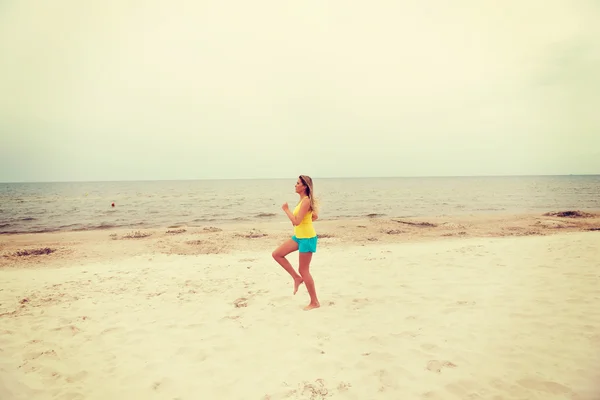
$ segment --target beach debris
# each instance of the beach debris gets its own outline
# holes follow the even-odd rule
[[[384,214],[374,213],[370,213],[365,216],[368,218],[373,218],[382,217],[386,215]]]
[[[317,235],[319,240],[320,239],[333,238],[335,237],[335,235],[326,233],[321,233]]]
[[[330,390],[327,386],[326,382],[323,379],[319,378],[313,382],[305,381],[298,383],[296,389],[292,389],[292,385],[284,381],[283,384],[287,389],[284,395],[285,398],[301,398],[309,400],[322,400],[334,396],[334,389]],[[337,392],[342,393],[347,391],[353,387],[351,383],[340,381],[337,387]],[[282,398],[282,397],[278,395],[272,398],[272,395],[266,394],[261,400],[272,400]],[[320,351],[320,354],[325,354],[325,351]]]
[[[167,234],[180,234],[186,232],[186,229],[180,228],[182,229],[167,230],[166,233]]]
[[[432,223],[426,222],[420,222],[404,221],[393,219],[391,220],[394,222],[410,225],[412,226],[427,227],[437,227],[437,225]]]
[[[550,220],[538,220],[535,225],[541,226],[545,228],[554,228],[552,229],[559,228],[564,228],[572,227],[576,226],[566,223],[562,221]]]
[[[591,228],[586,229],[589,231],[600,231],[600,227],[593,227]]]
[[[246,234],[236,234],[235,236],[239,237],[248,238],[259,238],[268,236],[268,235],[257,230],[253,229],[248,233]]]
[[[262,212],[254,216],[257,218],[264,218],[273,217],[277,215],[274,213],[266,213]]]
[[[584,212],[577,210],[567,210],[569,211],[552,212],[548,212],[542,215],[547,216],[549,216],[565,218],[590,218],[596,216],[593,214]]]
[[[519,232],[514,235],[516,236],[544,236],[546,235],[542,232],[533,230],[528,230],[520,232]]]
[[[193,247],[183,247],[176,245],[169,250],[167,254],[191,255],[206,254],[222,254],[228,252],[228,247],[226,243],[222,241],[198,240],[189,240],[184,243]]]
[[[47,248],[30,249],[20,250],[13,253],[12,255],[16,257],[31,256],[43,255],[47,255],[52,253],[56,251],[56,249],[51,249],[53,248],[45,247]]]
[[[463,231],[459,231],[461,232],[450,232],[442,234],[441,235],[441,236],[446,237],[459,236],[463,236],[467,234],[467,232]]]
[[[442,227],[456,229],[464,229],[467,228],[463,225],[457,223],[451,222],[446,222],[441,224]]]
[[[218,232],[222,231],[222,229],[215,227],[209,226],[211,227],[207,227],[203,228],[204,231],[211,232]]]
[[[136,239],[148,237],[152,235],[152,233],[147,232],[135,231],[126,234],[122,236],[122,238],[127,239]]]
[[[388,234],[393,235],[405,233],[406,232],[398,229],[392,229],[390,230],[386,230],[385,233]]]
[[[299,386],[299,391],[302,396],[308,395],[311,400],[323,399],[329,395],[329,391],[325,385],[325,381],[322,378],[316,379],[314,384],[307,381],[302,382]]]
[[[539,231],[535,229],[532,230],[525,227],[510,226],[502,229],[502,236],[529,236],[544,235],[543,232]],[[545,227],[560,228],[566,227],[565,223],[553,221],[546,221],[542,222],[538,221],[534,227],[540,227],[537,225],[541,225]],[[554,222],[554,225],[549,226],[546,222]]]

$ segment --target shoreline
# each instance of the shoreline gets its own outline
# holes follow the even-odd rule
[[[148,229],[125,228],[85,231],[65,231],[0,235],[0,268],[39,265],[64,264],[70,260],[80,262],[94,260],[115,259],[144,254],[176,254],[185,255],[224,254],[239,251],[272,251],[283,241],[291,236],[292,228],[290,223],[281,218],[277,221],[239,222],[227,224],[207,224],[196,228],[182,225]],[[572,218],[529,213],[519,214],[501,214],[442,216],[423,218],[395,218],[377,217],[319,220],[314,223],[319,237],[319,248],[323,249],[354,244],[362,245],[444,240],[463,238],[522,236],[542,236],[560,233],[600,230],[600,212],[591,213],[586,211],[584,217]],[[15,254],[40,250],[40,255],[17,255]]]
[[[28,231],[24,230],[10,230],[0,231],[0,239],[4,236],[57,233],[80,232],[102,232],[127,229],[134,230],[157,230],[169,228],[184,227],[193,229],[207,226],[228,227],[241,227],[266,224],[277,224],[281,222],[286,223],[285,215],[281,213],[259,213],[245,217],[241,217],[230,219],[212,219],[196,220],[188,222],[156,223],[149,224],[142,221],[127,225],[113,225],[105,222],[89,227],[73,227],[78,224],[52,228],[41,228]],[[535,211],[509,211],[502,209],[482,209],[466,211],[454,212],[450,214],[418,214],[391,216],[392,215],[374,213],[370,214],[327,217],[323,221],[333,222],[338,221],[380,219],[378,220],[393,219],[445,219],[494,218],[542,215],[546,212],[551,212],[557,210]],[[579,208],[578,211],[600,215],[600,208]],[[12,224],[8,221],[3,227]]]

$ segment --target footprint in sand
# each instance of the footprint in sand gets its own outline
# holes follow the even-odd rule
[[[427,363],[426,368],[428,370],[433,372],[440,373],[443,368],[454,368],[458,366],[449,361],[443,360],[432,360]]]
[[[237,298],[233,303],[236,308],[248,307],[248,299],[244,298]]]
[[[70,375],[65,378],[65,381],[68,383],[74,383],[83,380],[88,376],[88,372],[86,371],[80,371],[80,372],[73,374]]]
[[[345,392],[349,390],[352,386],[350,383],[342,382],[340,382],[337,388],[338,392]]]
[[[477,302],[473,301],[457,301],[447,306],[448,307],[445,311],[446,313],[457,312],[461,310],[465,307],[471,306],[475,306]]]
[[[104,330],[99,334],[104,335],[109,333],[118,332],[122,330],[123,330],[123,328],[117,327],[111,327]]]
[[[299,396],[316,400],[319,399],[324,399],[334,395],[334,391],[328,387],[325,381],[319,378],[313,382],[304,381],[298,384],[296,389],[289,390],[290,385],[284,382],[286,389],[283,397],[288,398],[294,397],[295,398],[299,398]],[[351,383],[340,381],[336,388],[338,393],[343,393],[349,391],[352,387]],[[276,398],[283,398],[279,396],[266,394],[263,398],[265,400],[273,400]]]
[[[420,333],[413,331],[404,331],[402,332],[397,334],[393,334],[393,336],[402,338],[406,338],[411,339],[420,336]]]
[[[69,325],[65,326],[52,329],[55,331],[65,331],[69,332],[73,335],[75,335],[81,331],[77,326],[72,325]]]
[[[44,356],[54,358],[59,358],[54,350],[46,350],[48,351],[38,352],[32,352],[25,355],[26,360],[34,360],[39,358],[40,357]]]
[[[474,301],[456,301],[456,305],[476,305],[476,302]]]
[[[526,388],[531,389],[537,391],[542,391],[553,394],[573,394],[573,391],[569,388],[561,384],[555,382],[549,381],[545,381],[537,379],[523,379],[516,382]]]
[[[154,381],[151,386],[151,387],[154,391],[163,392],[167,391],[172,392],[173,389],[175,385],[174,384],[172,379],[168,378],[162,378],[162,379]],[[174,398],[176,397],[171,395],[169,398]]]
[[[354,309],[360,309],[371,302],[370,301],[368,298],[356,298],[352,300],[352,302],[355,306],[354,305]]]
[[[322,398],[329,395],[329,391],[324,380],[319,378],[320,379],[316,379],[314,384],[309,382],[305,381],[298,385],[299,387],[298,393],[304,396],[309,395],[311,399],[315,399]]]

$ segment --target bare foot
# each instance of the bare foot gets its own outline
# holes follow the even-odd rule
[[[313,309],[321,307],[319,306],[321,305],[317,302],[318,303],[310,303],[308,306],[304,307],[304,310],[307,311]]]
[[[293,294],[295,295],[297,293],[299,286],[303,283],[303,279],[301,278],[297,279],[294,279],[294,290]]]

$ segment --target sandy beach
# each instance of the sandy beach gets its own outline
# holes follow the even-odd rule
[[[288,222],[266,222],[256,225],[187,227],[175,226],[152,230],[113,230],[0,236],[0,400],[71,399],[481,399],[600,400],[600,213],[575,218],[552,215],[524,215],[411,219],[324,220],[314,224],[321,238],[311,266],[322,308],[306,312],[301,309],[309,302],[305,287],[292,296],[292,280],[271,257],[271,251],[291,234]],[[297,267],[297,252],[289,256]]]

